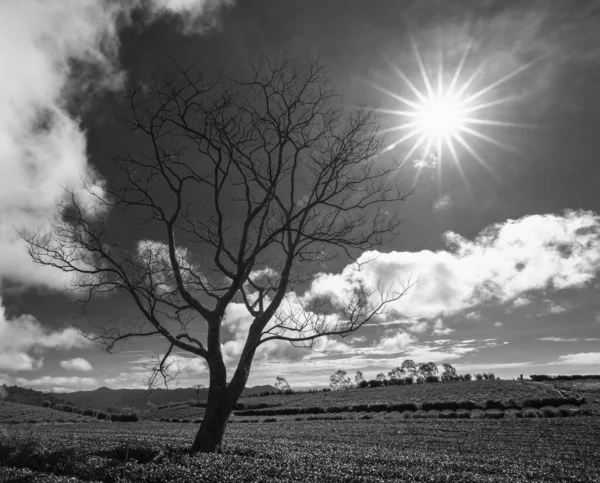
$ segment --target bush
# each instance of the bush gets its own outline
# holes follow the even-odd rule
[[[416,383],[418,384],[422,384],[426,381],[425,380],[422,376],[418,376],[416,379]]]
[[[107,418],[107,414],[103,412],[99,411],[98,411],[96,415],[97,419],[102,420],[108,419]]]
[[[51,407],[51,402],[47,400],[45,400],[44,402],[43,400],[42,407],[48,408]]]
[[[482,407],[481,405],[473,401],[469,400],[462,400],[464,401],[459,401],[455,404],[457,404],[457,409],[471,410],[474,409],[481,409]]]
[[[277,418],[267,418],[262,421],[265,423],[277,422],[278,421]]]
[[[456,414],[457,418],[462,419],[469,419],[471,415],[470,411],[465,409],[460,409],[456,411]]]
[[[409,376],[409,377],[404,378],[404,383],[407,385],[413,384],[414,380],[413,377]]]
[[[462,380],[467,381],[471,381],[472,379],[472,375],[469,373],[467,373],[462,375]]]
[[[549,406],[541,407],[541,411],[544,417],[549,418],[558,417],[559,415],[558,409],[554,407]]]
[[[408,419],[413,418],[414,412],[415,411],[408,410],[401,412],[401,418],[406,419]]]
[[[542,401],[541,399],[537,398],[529,398],[531,399],[526,399],[522,401],[522,404],[524,408],[531,408],[538,409],[542,407],[543,406]]]
[[[489,419],[500,419],[504,418],[504,411],[499,409],[487,409],[485,412],[485,417]]]
[[[391,411],[395,411],[402,412],[409,411],[413,412],[418,410],[419,409],[416,404],[412,403],[395,403],[388,405],[388,410]]]
[[[91,409],[87,409],[83,411],[82,415],[85,416],[93,417],[95,414],[94,415],[94,410]]]
[[[358,387],[362,389],[369,387],[369,382],[365,380],[363,380],[359,383]]]
[[[457,415],[455,411],[446,409],[447,410],[442,410],[439,415],[440,418],[445,419],[453,419],[457,418]]]
[[[484,378],[483,374],[478,374],[480,373],[476,374],[475,375],[475,379],[479,381],[483,379],[484,379]]]
[[[440,382],[440,378],[436,375],[430,375],[426,377],[424,382],[429,383],[435,383]]]
[[[423,410],[418,410],[413,413],[412,418],[416,419],[420,419],[427,418],[427,412]]]
[[[458,404],[453,401],[440,401],[438,402],[426,402],[421,404],[421,409],[426,410],[424,411],[436,410],[440,411],[445,410],[454,410],[458,409]]]
[[[369,380],[368,383],[369,387],[373,388],[376,387],[382,387],[383,385],[383,384],[381,380],[373,379],[371,380]]]
[[[507,409],[505,404],[501,401],[497,400],[486,400],[485,403],[485,409],[495,409],[502,410]]]
[[[69,413],[73,413],[75,408],[72,406],[68,405],[64,405],[62,411]]]
[[[372,412],[377,412],[388,411],[388,405],[384,403],[378,403],[374,404],[369,404],[366,410]]]

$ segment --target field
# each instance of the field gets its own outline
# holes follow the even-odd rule
[[[31,423],[69,422],[89,421],[91,418],[74,413],[68,413],[52,409],[8,402],[0,400],[0,424]]]
[[[194,425],[150,423],[128,424],[124,423],[27,426],[6,426],[0,430],[0,482],[147,482],[158,483],[167,481],[186,482],[378,482],[395,481],[418,482],[600,482],[600,419],[593,417],[578,418],[517,420],[442,420],[296,421],[252,424],[229,424],[226,435],[225,454],[190,456],[185,452],[198,426]]]
[[[548,397],[556,397],[561,395],[550,385],[516,381],[494,380],[482,380],[480,381],[461,381],[446,383],[412,384],[414,385],[344,390],[338,391],[273,395],[258,397],[249,397],[241,398],[239,402],[248,407],[322,407],[382,403],[388,404],[401,403],[412,403],[417,404],[434,401],[451,401],[470,400],[481,404],[487,400],[500,400],[507,401],[511,399],[518,401]]]

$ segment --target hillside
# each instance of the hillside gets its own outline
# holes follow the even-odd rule
[[[77,406],[84,408],[92,408],[100,410],[107,410],[107,408],[118,408],[131,407],[139,409],[147,409],[150,403],[157,406],[161,406],[171,404],[188,401],[205,401],[208,394],[208,388],[201,389],[199,395],[194,388],[179,388],[168,391],[164,389],[156,389],[150,392],[145,390],[133,389],[111,389],[106,387],[102,387],[95,390],[89,391],[81,391],[65,394],[64,397]],[[245,395],[261,393],[267,391],[275,391],[274,387],[266,385],[247,388],[243,391]]]
[[[91,418],[74,413],[68,413],[48,408],[38,407],[30,405],[14,403],[0,400],[0,424],[32,423],[67,422],[74,422],[95,421],[95,418]]]
[[[15,385],[11,386],[2,385],[0,388],[1,400],[21,404],[25,404],[35,406],[41,406],[44,401],[49,401],[53,404],[64,404],[69,402],[65,394],[47,393],[37,390],[20,387]]]
[[[289,394],[278,394],[266,396],[241,398],[239,402],[248,408],[261,407],[301,408],[306,407],[341,407],[356,404],[378,404],[411,403],[418,404],[423,402],[442,401],[454,401],[469,400],[478,403],[483,403],[487,400],[507,401],[511,400],[519,401],[531,399],[562,396],[551,384],[535,383],[527,381],[493,380],[475,381],[459,381],[444,383],[415,384],[409,385],[345,390],[325,392],[313,392]]]

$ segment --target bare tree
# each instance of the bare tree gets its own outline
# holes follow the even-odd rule
[[[163,335],[169,346],[157,369],[168,367],[170,350],[186,351],[207,361],[210,378],[206,412],[191,451],[220,452],[226,423],[247,382],[255,353],[261,344],[284,340],[308,348],[323,336],[346,336],[383,313],[387,304],[403,295],[408,287],[373,287],[362,281],[359,266],[344,296],[310,296],[305,294],[316,271],[339,253],[356,260],[357,255],[395,237],[400,224],[395,211],[408,195],[398,183],[396,163],[382,156],[382,137],[371,111],[363,109],[347,111],[325,79],[321,64],[312,61],[299,67],[295,61],[263,61],[238,78],[211,81],[195,69],[176,67],[168,78],[132,84],[127,98],[131,112],[130,127],[148,143],[145,150],[124,152],[113,156],[121,174],[107,183],[103,194],[90,187],[95,203],[86,203],[74,190],[59,206],[50,232],[22,233],[34,261],[70,272],[73,289],[82,292],[84,306],[95,296],[117,291],[127,293],[143,317],[144,324],[116,323],[88,335],[110,351],[127,338]],[[223,318],[231,303],[243,303],[252,319],[238,363],[229,382],[221,346]],[[129,244],[116,233],[110,221],[119,208],[156,233],[159,241],[143,240]]]

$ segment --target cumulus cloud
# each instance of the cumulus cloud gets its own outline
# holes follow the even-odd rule
[[[87,360],[83,358],[72,358],[74,359],[65,360],[60,362],[60,366],[67,370],[83,371],[85,372],[90,371],[93,369],[91,364]]]
[[[498,328],[503,326],[505,324],[501,323],[503,322],[497,321],[493,324],[495,325],[493,326]]]
[[[433,334],[436,335],[447,335],[455,331],[453,329],[445,326],[443,320],[439,318],[434,322],[433,329]]]
[[[404,297],[390,304],[389,308],[401,316],[434,318],[443,314],[447,315],[488,303],[505,303],[518,301],[531,291],[556,290],[579,287],[593,281],[600,266],[600,217],[591,211],[567,211],[561,214],[533,215],[489,226],[471,240],[449,231],[443,236],[448,248],[435,252],[425,250],[418,252],[392,252],[388,253],[366,252],[359,257],[359,264],[371,259],[358,273],[353,266],[348,266],[339,274],[318,274],[310,289],[314,295],[339,297],[357,282],[358,278],[369,287],[377,287],[377,282],[386,287],[398,287],[409,279],[418,281]]]
[[[574,342],[578,340],[577,338],[573,338],[553,337],[545,337],[541,338],[537,338],[537,340],[541,341],[560,342]]]
[[[51,331],[43,327],[40,322],[30,315],[24,315],[11,319],[7,318],[0,298],[0,369],[12,371],[19,371],[39,369],[43,364],[43,358],[39,353],[46,349],[62,349],[67,350],[89,346],[89,342],[74,327],[68,327],[61,330]]]
[[[25,284],[42,284],[61,290],[66,280],[63,273],[33,265],[17,233],[19,229],[37,230],[46,228],[48,217],[53,214],[56,202],[64,196],[64,187],[72,188],[86,201],[91,203],[95,199],[82,189],[82,179],[90,184],[96,194],[102,196],[102,181],[88,163],[86,134],[78,116],[89,104],[88,100],[98,91],[120,89],[122,77],[118,61],[119,30],[131,20],[131,13],[136,9],[146,12],[146,22],[166,14],[182,16],[184,33],[199,33],[216,24],[216,15],[220,7],[232,4],[231,0],[128,0],[124,1],[78,0],[47,1],[43,0],[10,0],[0,2],[0,57],[5,68],[0,79],[0,218],[0,277]]]

